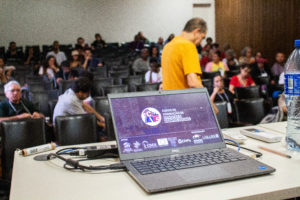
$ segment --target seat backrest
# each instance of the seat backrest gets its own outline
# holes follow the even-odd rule
[[[129,76],[129,70],[125,70],[123,71],[109,71],[109,77],[118,78],[125,78]]]
[[[113,78],[104,78],[100,79],[94,79],[93,82],[92,95],[96,97],[99,96],[103,96],[104,94],[103,88],[106,87],[113,85]]]
[[[46,116],[50,116],[50,112],[48,104],[49,99],[49,95],[48,92],[44,91],[46,92],[37,92],[31,93],[31,99],[33,104],[38,103],[39,107],[39,111],[45,115]]]
[[[30,83],[28,87],[30,92],[45,92],[46,90],[44,85],[42,84],[44,83]]]
[[[212,79],[202,79],[202,83],[204,87],[206,87],[208,91],[212,90],[213,86],[213,84]]]
[[[93,99],[93,106],[94,108],[99,114],[104,115],[104,113],[110,113],[110,111],[109,102],[107,97],[96,97],[94,98]]]
[[[268,85],[270,82],[270,77],[266,76],[259,76],[255,78],[256,84],[261,85]]]
[[[238,121],[243,122],[254,124],[260,123],[259,122],[262,120],[265,115],[264,103],[264,99],[262,98],[257,98],[255,99],[245,99],[239,100],[234,102],[236,108]]]
[[[144,77],[142,76],[130,76],[127,78],[123,78],[122,81],[123,84],[127,84],[128,86],[129,93],[130,92],[135,92],[136,90],[136,85],[140,85],[144,83],[145,81],[144,82]]]
[[[157,91],[159,88],[160,83],[152,83],[150,84],[143,84],[137,85],[137,91]]]
[[[223,101],[224,102],[216,102],[215,105],[216,106],[218,110],[217,119],[219,123],[221,129],[222,128],[228,128],[229,126],[228,114],[227,109],[227,102]]]
[[[45,135],[44,118],[38,119],[26,119],[6,121],[2,121],[0,125],[0,133],[2,137],[2,145],[3,149],[2,156],[2,173],[4,178],[10,179],[13,165],[14,152],[17,148],[21,149],[39,145],[46,143]]]
[[[72,84],[76,81],[74,80],[61,80],[59,83],[59,94],[63,94],[66,90],[72,87]]]
[[[236,97],[239,99],[245,99],[256,98],[260,98],[260,87],[258,86],[250,86],[248,87],[236,87],[234,88],[235,90]]]
[[[79,115],[57,116],[55,119],[56,131],[58,142],[61,145],[72,145],[77,144],[90,143],[97,142],[96,125],[96,118],[94,114],[81,114]]]
[[[53,116],[53,113],[58,100],[59,99],[51,99],[53,100],[49,100],[48,105],[50,113],[50,118],[52,123],[53,122],[53,118],[52,120]]]
[[[217,74],[220,75],[220,72],[218,71],[214,72],[202,72],[202,78],[205,79],[213,79]]]
[[[128,89],[127,85],[112,85],[114,86],[109,86],[104,88],[105,95],[109,94],[110,93],[123,93],[128,91]]]

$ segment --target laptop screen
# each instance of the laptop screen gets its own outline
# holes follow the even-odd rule
[[[221,142],[222,138],[207,95],[205,92],[195,93],[169,94],[162,95],[143,96],[116,98],[111,98],[111,106],[115,123],[115,127],[119,143],[120,152],[123,154],[135,153],[172,148],[176,148]]]

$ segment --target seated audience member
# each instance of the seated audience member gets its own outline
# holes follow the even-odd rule
[[[59,85],[59,81],[64,80],[69,80],[70,72],[70,63],[67,61],[63,61],[61,65],[61,70],[58,71],[55,75],[57,85]]]
[[[56,82],[55,81],[55,74],[59,72],[60,70],[56,61],[55,57],[53,56],[48,56],[44,65],[40,67],[39,71],[39,75],[44,77],[47,80]]]
[[[63,61],[67,60],[65,53],[59,50],[59,43],[58,41],[54,41],[53,44],[53,50],[47,53],[46,58],[48,58],[50,56],[54,56],[58,65],[60,66]]]
[[[95,36],[95,41],[90,45],[95,49],[100,49],[106,47],[106,43],[102,38],[102,36],[98,33],[96,33]]]
[[[105,128],[105,120],[103,116],[102,116],[98,113],[89,105],[82,100],[84,100],[89,96],[91,89],[92,85],[90,80],[86,77],[83,77],[78,79],[73,83],[72,87],[65,91],[65,93],[59,96],[59,98],[54,110],[53,117],[53,122],[55,122],[55,118],[58,116],[74,115],[79,114],[92,113],[96,115],[97,121],[98,126]]]
[[[233,70],[237,69],[237,68],[239,64],[238,60],[235,57],[235,51],[234,53],[233,49],[228,49],[225,53],[225,57],[222,61],[223,63],[227,64],[227,65],[229,69],[229,70]]]
[[[277,81],[280,75],[284,70],[285,59],[285,55],[283,53],[279,52],[276,55],[275,59],[276,61],[273,65],[271,69],[271,71],[273,75],[276,79]]]
[[[258,51],[257,53],[256,51],[255,58],[256,62],[258,61],[256,60],[263,58],[262,53],[263,52]]]
[[[245,64],[240,67],[240,72],[239,74],[232,77],[229,84],[229,91],[234,94],[235,93],[234,88],[237,87],[243,87],[254,86],[256,85],[252,78],[251,79],[250,71],[251,73],[251,69],[250,65],[246,64]]]
[[[211,101],[212,103],[219,102],[226,102],[227,104],[227,111],[232,122],[233,120],[234,122],[234,116],[233,114],[234,108],[233,104],[234,100],[234,96],[229,90],[224,88],[224,83],[223,79],[221,75],[216,75],[213,80],[213,90],[210,96]]]
[[[173,34],[170,34],[166,41],[164,42],[164,46],[165,45],[172,40],[175,36],[175,34],[171,33]]]
[[[230,71],[229,70],[228,65],[219,60],[222,58],[220,57],[221,55],[220,51],[217,51],[213,53],[212,60],[211,62],[207,63],[205,68],[205,72],[213,72],[220,71],[221,75],[224,76],[224,72],[226,71]]]
[[[257,82],[256,78],[259,77],[269,77],[272,84],[275,84],[275,80],[274,82],[273,77],[269,68],[265,66],[266,61],[267,63],[266,59],[262,58],[258,58],[256,61],[257,64],[254,68],[251,73],[251,75],[256,82]]]
[[[137,33],[137,35],[140,41],[144,43],[144,44],[148,44],[149,42],[149,40],[144,36],[143,31],[142,33],[141,31]]]
[[[79,68],[80,69],[82,65],[82,61],[81,54],[80,56],[78,50],[73,50],[71,54],[70,67],[71,69],[75,68]]]
[[[209,56],[209,52],[208,54],[209,51],[203,50],[202,49],[200,62],[201,70],[204,71],[205,71],[205,67],[211,60]],[[207,45],[207,49],[210,49],[209,45],[208,47]]]
[[[39,118],[44,117],[44,115],[38,111],[35,107],[31,102],[21,98],[21,88],[20,84],[16,81],[10,81],[4,86],[4,90],[6,98],[5,100],[0,103],[0,121],[11,120],[25,118]]]
[[[133,66],[132,67],[134,72],[140,72],[142,73],[147,71],[151,68],[150,67],[149,57],[148,50],[145,48],[141,50],[141,54],[140,58],[138,58],[133,62]]]
[[[129,48],[134,51],[136,50],[140,50],[144,48],[144,43],[140,40],[138,35],[135,35],[134,37],[134,41],[130,42],[129,44]]]
[[[284,72],[282,72],[279,77],[278,84],[283,85],[281,84],[285,84],[285,81]]]
[[[146,71],[145,78],[145,82],[148,83],[153,83],[162,82],[162,74],[158,63],[156,59],[155,58],[151,58],[150,61],[150,69],[147,73]]]
[[[75,45],[75,49],[84,49],[89,48],[89,45],[87,44],[85,44],[85,42],[84,38],[80,37],[78,38],[77,39],[77,43]]]
[[[24,57],[25,59],[24,64],[26,65],[31,64],[35,64],[39,63],[40,59],[40,53],[38,52],[34,52],[34,48],[33,47],[29,47],[25,53],[25,57]]]
[[[162,51],[164,46],[163,42],[164,44],[164,41],[162,37],[159,37],[158,39],[157,46],[159,50],[160,54]]]
[[[91,49],[85,49],[84,52],[84,61],[82,65],[84,70],[91,70],[95,68],[103,66],[102,65],[102,64],[100,60],[100,59],[93,57],[93,55],[91,51]]]
[[[241,52],[241,55],[239,59],[239,63],[242,64],[254,64],[255,62],[255,57],[252,56],[252,49],[250,47],[246,46]]]
[[[206,43],[202,49],[203,50],[207,51],[208,50],[208,52],[211,48],[211,44],[212,46],[213,41],[211,37],[207,37],[206,42]],[[209,49],[206,48],[208,48],[208,47],[209,45]]]
[[[23,50],[18,50],[16,44],[17,43],[13,41],[9,43],[9,47],[5,55],[6,62],[7,61],[12,62],[16,62],[23,61],[24,57],[24,55],[22,51]]]
[[[161,63],[161,58],[159,50],[157,46],[153,46],[150,51],[150,59],[153,58],[155,58],[156,59],[158,64],[160,65]]]
[[[17,69],[13,66],[6,66],[4,62],[4,59],[2,58],[0,58],[0,84],[3,84],[13,79],[12,76],[13,71],[14,71]]]

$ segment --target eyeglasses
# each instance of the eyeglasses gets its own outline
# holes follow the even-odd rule
[[[11,89],[13,90],[8,90],[8,91],[13,93],[14,92],[21,92],[21,90],[19,89]]]

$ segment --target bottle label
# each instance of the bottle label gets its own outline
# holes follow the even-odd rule
[[[300,74],[285,74],[285,94],[290,95],[300,95]]]

